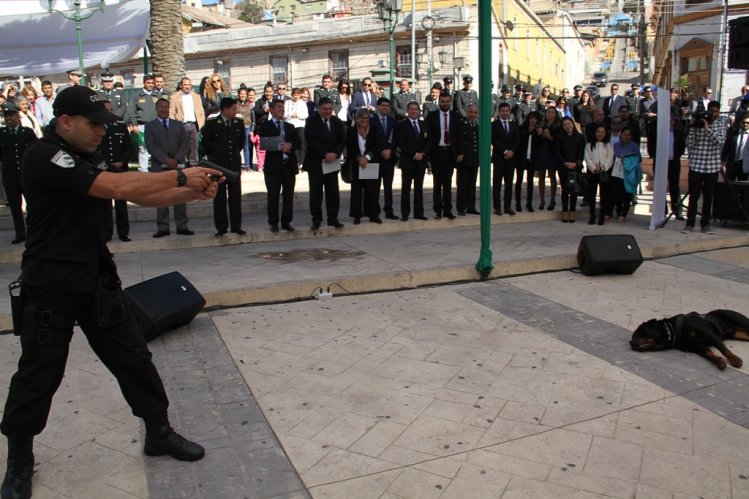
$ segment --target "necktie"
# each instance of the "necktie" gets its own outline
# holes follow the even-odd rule
[[[164,129],[167,130],[168,130],[167,120],[165,119],[162,120],[162,121]]]
[[[444,141],[445,145],[449,145],[450,141],[449,138],[449,134],[448,130],[449,130],[448,118],[448,114],[449,113],[445,112],[443,113],[444,117]]]
[[[387,136],[387,121],[385,117],[381,117],[381,121],[383,130],[386,136]]]
[[[417,123],[416,120],[412,120],[412,124],[414,131],[418,137],[419,133],[419,128]]]
[[[369,106],[369,96],[368,92],[364,92],[364,98],[366,107],[367,106]]]
[[[509,135],[509,127],[508,122],[507,120],[503,120],[504,128],[506,135]]]
[[[744,144],[745,133],[742,131],[739,135],[739,139],[735,155],[735,161],[738,161],[742,159],[742,156]]]
[[[331,131],[330,124],[329,120],[327,119],[324,120],[327,130],[328,128],[328,131]]]

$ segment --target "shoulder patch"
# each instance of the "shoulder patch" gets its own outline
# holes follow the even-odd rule
[[[75,165],[75,160],[67,153],[61,149],[52,157],[50,161],[54,164],[63,168],[73,168]]]

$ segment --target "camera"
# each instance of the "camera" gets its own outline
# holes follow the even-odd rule
[[[705,124],[705,120],[707,119],[707,113],[703,111],[695,111],[692,116],[692,127],[697,128],[704,128]]]

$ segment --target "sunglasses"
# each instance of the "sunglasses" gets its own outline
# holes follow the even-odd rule
[[[368,87],[372,86],[371,85],[370,83],[364,83],[363,86]]]
[[[220,80],[211,80],[212,83],[220,83]]]
[[[278,90],[286,90],[286,87],[278,87]]]

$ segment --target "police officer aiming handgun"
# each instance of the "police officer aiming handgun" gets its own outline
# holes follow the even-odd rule
[[[45,428],[53,396],[62,381],[74,324],[79,324],[93,350],[115,377],[134,415],[144,419],[146,428],[144,453],[149,456],[168,455],[180,460],[193,461],[203,458],[204,448],[182,437],[171,428],[167,415],[168,400],[160,377],[151,360],[151,355],[132,315],[125,305],[114,260],[106,245],[104,217],[110,215],[107,206],[111,199],[127,200],[146,206],[155,207],[214,198],[218,183],[208,175],[221,175],[217,170],[199,167],[155,173],[126,172],[113,174],[97,150],[105,133],[104,125],[121,119],[107,110],[96,92],[84,86],[74,86],[61,91],[53,105],[55,120],[45,131],[45,136],[28,147],[23,159],[22,180],[27,201],[28,226],[26,248],[22,258],[21,299],[13,300],[14,328],[20,336],[22,350],[17,372],[12,377],[0,429],[8,439],[7,471],[0,490],[2,499],[31,497],[31,481],[34,463],[33,438]]]

